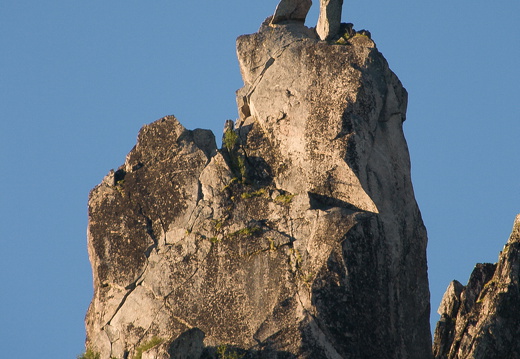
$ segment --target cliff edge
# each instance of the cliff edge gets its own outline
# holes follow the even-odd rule
[[[273,24],[269,18],[257,33],[237,38],[237,52],[244,85],[236,94],[240,118],[226,124],[222,148],[218,149],[213,134],[205,130],[187,130],[171,115],[141,128],[136,145],[119,169],[110,172],[89,196],[88,245],[94,280],[94,296],[87,315],[87,346],[103,358],[316,358],[430,358],[429,299],[426,259],[426,233],[412,188],[409,156],[402,128],[406,115],[407,93],[367,33],[356,33],[350,25],[341,24],[342,34],[329,41],[321,41],[315,30],[305,27],[301,21],[283,21]]]

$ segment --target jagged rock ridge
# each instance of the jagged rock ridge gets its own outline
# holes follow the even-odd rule
[[[502,251],[496,264],[477,264],[470,277],[466,287],[454,280],[448,287],[438,311],[441,316],[435,331],[434,346],[434,355],[436,359],[464,359],[468,358],[477,359],[515,359],[520,358],[520,302],[520,214],[516,218],[510,238]]]
[[[429,295],[426,268],[426,233],[412,189],[408,151],[401,127],[406,115],[407,93],[371,39],[364,35],[350,35],[344,46],[320,40],[314,29],[306,28],[300,20],[271,25],[268,18],[258,33],[238,38],[237,51],[245,86],[236,93],[240,117],[234,126],[228,123],[221,150],[208,130],[187,130],[171,115],[142,128],[135,147],[118,170],[110,173],[90,194],[88,240],[94,279],[94,296],[87,315],[87,346],[100,353],[102,358],[131,358],[141,350],[143,359],[233,357],[264,358],[430,358]]]

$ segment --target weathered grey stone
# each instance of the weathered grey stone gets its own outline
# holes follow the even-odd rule
[[[229,130],[234,130],[234,121],[230,120],[226,120],[225,123],[223,132],[225,133]]]
[[[285,21],[296,21],[304,23],[307,15],[312,4],[312,0],[281,0],[277,7],[273,16],[271,20],[271,24],[278,24]]]
[[[452,316],[457,313],[460,303],[460,296],[463,290],[464,290],[464,286],[459,282],[455,280],[451,282],[446,291],[443,297],[440,305],[438,309],[438,314],[443,315]]]
[[[478,264],[472,273],[466,286],[460,295],[460,303],[458,311],[444,311],[435,331],[434,346],[434,355],[436,359],[487,359],[520,358],[520,344],[518,340],[520,333],[520,215],[516,218],[510,238],[501,253],[497,264]]]
[[[197,328],[193,328],[180,335],[171,345],[169,350],[169,354],[171,355],[170,359],[199,359],[203,353],[204,347],[203,343],[205,334],[201,330]]]
[[[89,202],[88,249],[94,276],[94,295],[86,319],[88,331],[88,342],[107,358],[111,355],[122,357],[125,350],[136,345],[141,340],[145,341],[153,335],[146,336],[146,329],[154,324],[154,317],[160,313],[164,305],[155,300],[154,283],[142,284],[161,260],[157,252],[159,248],[164,248],[168,231],[189,222],[200,198],[198,177],[216,151],[215,139],[210,131],[202,130],[188,131],[173,117],[166,117],[140,129],[137,144],[127,157],[126,162],[117,172],[110,174],[111,180],[105,180],[91,192]],[[152,274],[155,282],[158,277]]]
[[[237,52],[245,85],[236,95],[241,112],[234,130],[228,122],[226,145],[217,152],[213,136],[202,130],[188,131],[171,116],[144,127],[125,164],[90,192],[88,242],[94,277],[95,292],[87,317],[87,344],[103,358],[132,358],[141,347],[157,336],[164,342],[145,351],[142,358],[211,358],[218,357],[335,359],[339,358],[426,359],[431,358],[431,340],[429,328],[429,295],[426,268],[426,232],[413,193],[408,152],[402,129],[407,103],[407,93],[371,40],[363,36],[353,37],[347,46],[329,46],[299,22],[285,22],[237,40]]]
[[[340,30],[343,0],[320,0],[320,12],[317,25],[316,30],[321,40],[328,40],[337,36]]]

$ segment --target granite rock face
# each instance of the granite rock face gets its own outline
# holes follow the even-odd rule
[[[435,331],[434,346],[434,356],[438,359],[467,359],[511,359],[520,358],[520,302],[520,214],[516,219],[510,238],[501,253],[497,264],[477,264],[471,275],[468,283],[465,287],[456,281],[451,283],[443,299],[438,311],[441,316]]]
[[[240,117],[234,126],[227,124],[222,149],[217,149],[213,134],[204,130],[187,131],[174,117],[166,117],[142,128],[136,145],[118,171],[113,171],[90,193],[88,243],[94,278],[94,296],[86,318],[88,347],[101,354],[101,358],[131,358],[142,352],[142,359],[197,358],[430,358],[429,299],[426,259],[426,232],[413,193],[408,152],[402,129],[406,114],[407,93],[371,40],[365,36],[352,36],[346,45],[332,45],[319,40],[314,31],[297,22],[269,26],[267,22],[258,33],[239,37],[236,49],[245,86],[236,93]]]

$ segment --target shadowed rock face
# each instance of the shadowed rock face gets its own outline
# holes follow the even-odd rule
[[[520,344],[518,340],[520,333],[520,214],[516,220],[509,240],[500,254],[498,264],[477,264],[471,275],[468,283],[465,287],[455,281],[448,287],[438,311],[441,316],[435,331],[434,346],[434,357],[440,359],[456,358],[461,359],[469,358],[476,359],[509,359],[520,358]]]
[[[371,40],[364,36],[353,36],[347,45],[328,45],[300,23],[263,26],[260,32],[237,39],[237,53],[245,86],[236,93],[240,116],[234,127],[227,125],[222,149],[217,150],[212,133],[202,130],[188,131],[173,117],[166,117],[143,128],[123,167],[111,173],[90,193],[88,243],[94,278],[95,293],[87,315],[87,344],[103,358],[130,358],[141,350],[144,358],[205,358],[243,356],[247,358],[430,358],[429,297],[426,267],[426,234],[413,193],[408,152],[402,129],[407,103],[407,93]]]

